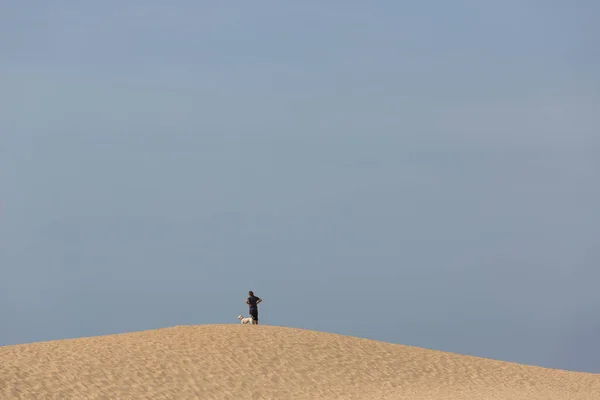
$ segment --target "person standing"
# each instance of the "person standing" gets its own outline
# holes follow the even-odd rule
[[[252,324],[257,325],[258,325],[258,304],[262,302],[262,299],[254,295],[253,291],[249,291],[249,296],[246,300],[246,303],[249,307],[249,313],[252,319]]]

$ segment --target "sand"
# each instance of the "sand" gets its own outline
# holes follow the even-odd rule
[[[549,369],[441,352],[338,335],[283,327],[239,325],[203,325],[199,326],[181,326],[156,330],[88,338],[73,339],[0,347],[0,399],[328,399],[434,399],[439,400],[478,399],[519,399],[528,400],[571,399],[600,400],[600,375]]]

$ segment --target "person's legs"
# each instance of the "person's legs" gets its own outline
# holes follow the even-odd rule
[[[250,314],[252,318],[252,324],[257,325],[258,325],[258,310],[250,310]]]

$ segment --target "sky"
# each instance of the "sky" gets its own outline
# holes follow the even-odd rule
[[[0,345],[109,334],[179,325],[236,323],[249,289],[262,298],[260,323],[311,329],[540,366],[600,373],[600,313],[600,104],[600,4],[596,1],[429,1],[175,2],[110,0],[102,2],[1,2],[0,12]]]

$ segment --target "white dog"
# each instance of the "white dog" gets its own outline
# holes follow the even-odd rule
[[[245,318],[241,315],[240,314],[237,318],[241,321],[241,324],[252,324],[252,318]]]

